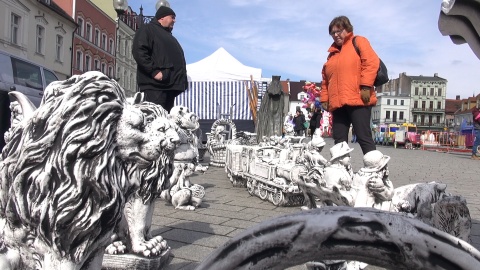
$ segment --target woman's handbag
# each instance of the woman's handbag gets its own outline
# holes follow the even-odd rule
[[[389,80],[388,75],[388,71],[385,65],[381,59],[380,58],[380,63],[379,68],[377,72],[377,75],[374,82],[374,86],[379,86],[384,84],[388,82]],[[354,47],[358,55],[360,56],[360,51],[357,45],[355,40],[356,38],[356,36],[354,36],[352,42]]]
[[[309,121],[308,123],[307,121],[303,123],[303,127],[306,129],[308,129],[309,125]]]

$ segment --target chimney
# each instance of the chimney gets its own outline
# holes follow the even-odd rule
[[[434,73],[434,77],[438,77],[438,73]]]
[[[460,100],[460,95],[456,95],[455,101],[456,100]]]

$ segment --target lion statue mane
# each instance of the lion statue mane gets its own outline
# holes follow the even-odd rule
[[[146,166],[159,159],[162,150],[173,151],[178,140],[176,134],[165,135],[153,142],[145,137],[152,137],[153,133],[165,133],[173,127],[165,122],[163,128],[154,130],[149,123],[156,122],[136,106],[128,104],[123,89],[115,82],[102,73],[94,71],[49,84],[39,108],[29,113],[23,108],[24,117],[21,123],[10,132],[10,140],[3,150],[0,162],[0,228],[3,232],[0,237],[0,265],[7,269],[100,269],[105,248],[110,242],[114,229],[121,219],[127,195],[135,185],[145,187],[138,192],[144,199],[149,200],[151,196],[141,190],[149,189],[147,184],[139,182],[139,177],[132,177],[132,168]],[[144,133],[143,140],[127,136],[136,133]],[[152,181],[156,189],[162,186],[158,182]]]
[[[172,175],[173,165],[174,149],[168,146],[169,138],[174,138],[177,146],[180,141],[178,134],[178,125],[171,121],[167,111],[160,106],[147,102],[143,102],[143,94],[137,94],[133,103],[135,107],[141,111],[150,127],[144,131],[140,129],[129,129],[119,137],[119,141],[127,140],[119,150],[127,154],[143,141],[149,140],[151,142],[140,149],[136,149],[136,152],[148,154],[157,153],[146,161],[142,159],[126,164],[128,178],[135,183],[131,185],[127,198],[123,217],[112,238],[113,242],[106,248],[106,254],[122,254],[127,252],[146,257],[162,256],[168,253],[170,249],[161,236],[152,237],[150,230],[153,215],[155,199],[159,197],[162,191],[169,188],[168,178]],[[129,125],[135,125],[136,118],[121,121],[120,130]],[[148,151],[157,145],[162,145],[162,151]]]

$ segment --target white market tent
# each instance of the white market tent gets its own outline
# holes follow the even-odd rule
[[[261,69],[243,65],[223,48],[219,48],[213,53],[200,61],[187,65],[187,72],[189,83],[189,89],[176,98],[175,104],[185,106],[198,115],[200,119],[216,119],[221,114],[232,113],[231,118],[237,120],[252,120],[252,115],[250,111],[248,98],[246,84],[250,87],[250,76],[253,76],[253,80],[257,82],[261,80]]]

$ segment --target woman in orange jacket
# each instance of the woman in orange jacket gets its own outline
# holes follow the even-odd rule
[[[377,100],[373,86],[380,63],[380,59],[370,45],[369,41],[365,37],[357,36],[355,39],[356,44],[359,49],[360,55],[358,55],[352,42],[354,36],[353,31],[353,27],[347,17],[340,16],[333,19],[329,26],[329,33],[332,37],[334,42],[328,50],[329,54],[327,60],[322,69],[322,81],[320,99],[323,109],[332,113],[333,121],[332,126],[334,139],[336,144],[344,141],[348,142],[349,128],[351,124],[355,130],[357,136],[357,140],[364,154],[376,149],[372,136],[370,125],[371,111]]]

